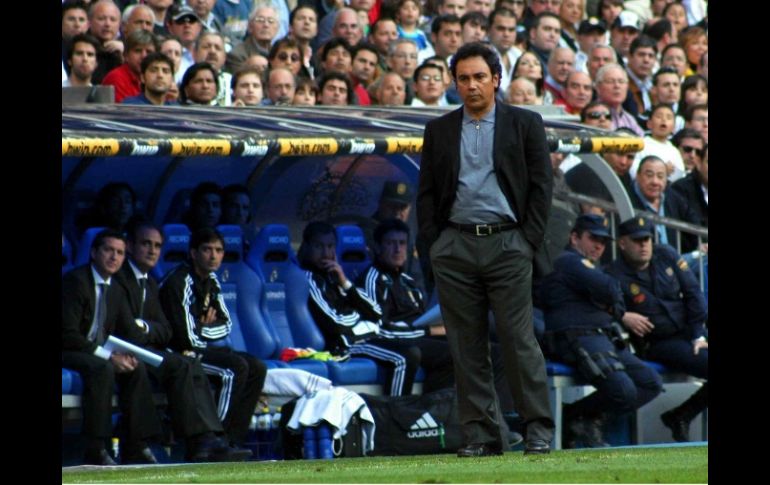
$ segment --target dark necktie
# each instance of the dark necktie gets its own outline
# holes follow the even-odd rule
[[[106,341],[105,327],[107,308],[107,291],[109,287],[106,283],[99,283],[100,292],[97,310],[98,311],[97,318],[97,326],[95,340],[96,345],[101,345]]]
[[[147,278],[142,277],[138,279],[141,291],[141,296],[139,314],[139,318],[142,319],[143,317],[145,298],[146,300],[146,290]]]

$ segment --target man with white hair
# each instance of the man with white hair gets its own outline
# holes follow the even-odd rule
[[[623,109],[622,105],[626,97],[628,88],[628,76],[626,70],[617,63],[607,63],[598,70],[595,81],[597,93],[597,99],[605,104],[609,107],[612,118],[612,129],[616,129],[622,127],[626,127],[630,129],[639,136],[643,136],[643,131],[632,114]]]
[[[124,11],[122,17],[121,32],[122,30],[123,37],[127,37],[133,31],[141,29],[153,32],[155,17],[151,8],[143,4],[135,4],[127,7]]]
[[[551,53],[547,66],[547,70],[544,82],[544,86],[553,96],[554,104],[565,102],[564,95],[566,82],[569,74],[575,70],[575,53],[569,47],[555,47]]]
[[[254,54],[260,54],[267,57],[273,42],[277,37],[279,26],[279,19],[277,11],[270,3],[261,3],[254,8],[249,16],[249,31],[250,35],[242,42],[236,46],[227,54],[226,69],[230,72],[236,72],[243,64],[248,57]]]

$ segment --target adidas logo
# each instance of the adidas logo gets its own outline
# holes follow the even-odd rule
[[[440,432],[439,429],[439,425],[427,411],[410,427],[410,431],[406,434],[408,438],[415,438],[438,437]]]

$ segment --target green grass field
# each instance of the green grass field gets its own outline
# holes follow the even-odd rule
[[[625,448],[602,450],[571,450],[555,452],[545,456],[525,456],[520,452],[510,452],[500,457],[465,459],[459,459],[452,455],[389,457],[301,461],[257,462],[222,464],[177,465],[142,467],[121,467],[106,469],[78,467],[62,470],[62,483],[708,483],[708,446],[685,446],[666,448]]]

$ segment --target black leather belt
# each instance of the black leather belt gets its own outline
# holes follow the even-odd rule
[[[462,232],[472,234],[478,236],[487,236],[504,231],[512,230],[520,226],[515,222],[511,222],[487,224],[460,224],[449,221],[448,226],[456,229]]]

